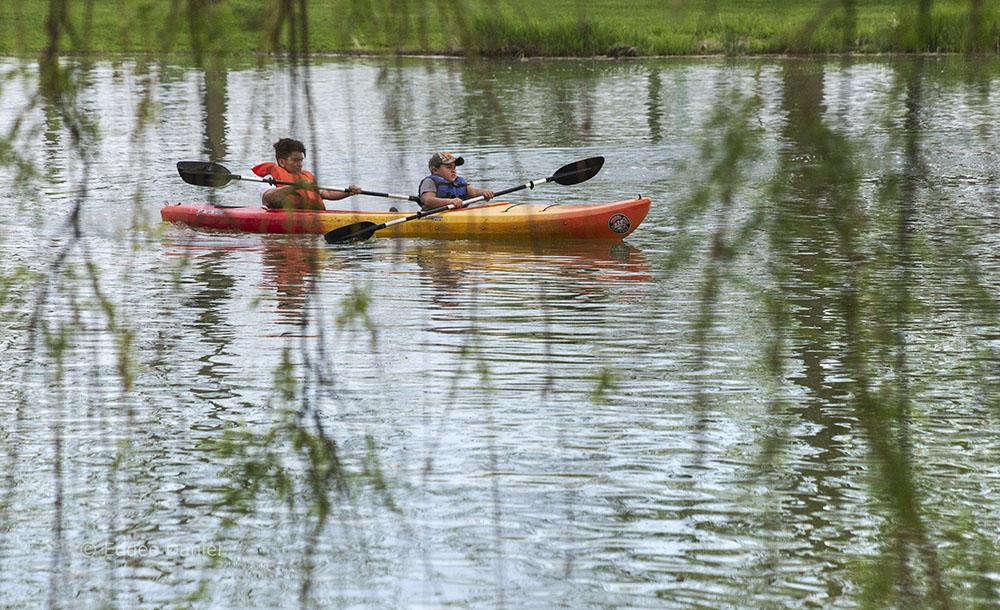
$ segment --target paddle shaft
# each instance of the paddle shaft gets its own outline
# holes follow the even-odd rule
[[[297,183],[279,180],[272,178],[262,178],[243,176],[230,174],[232,179],[265,183],[273,185],[294,185]],[[415,196],[361,190],[358,194],[396,199],[410,201],[420,202],[419,198]],[[350,191],[346,189],[321,186],[317,186],[318,189],[338,192],[349,193]]]

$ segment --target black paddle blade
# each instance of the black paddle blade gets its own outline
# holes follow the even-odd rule
[[[182,179],[187,183],[199,186],[219,187],[224,186],[236,177],[229,172],[226,168],[216,163],[196,161],[181,161],[177,163],[177,169]]]
[[[599,156],[578,161],[565,165],[556,171],[551,180],[563,185],[568,185],[577,184],[588,180],[598,173],[604,164],[604,157]]]
[[[371,222],[359,222],[332,230],[324,234],[325,241],[329,244],[335,244],[361,241],[365,241],[371,238],[379,226]]]

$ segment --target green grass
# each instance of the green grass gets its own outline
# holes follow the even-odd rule
[[[990,0],[935,0],[927,19],[921,19],[915,0],[856,0],[853,13],[847,10],[845,0],[711,0],[693,1],[671,0],[453,0],[308,0],[308,43],[304,48],[311,52],[437,53],[497,56],[589,56],[610,54],[641,55],[932,52],[1000,52],[1000,3]],[[57,50],[62,53],[95,52],[199,53],[250,54],[286,51],[293,46],[287,25],[279,25],[278,0],[0,0],[0,55],[35,55],[51,45],[46,23],[53,7],[67,6],[66,18],[58,20]],[[302,48],[301,37],[293,47]]]

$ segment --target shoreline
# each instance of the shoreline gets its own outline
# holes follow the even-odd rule
[[[374,1],[363,14],[344,0],[313,0],[297,14],[308,26],[294,32],[277,23],[266,5],[242,0],[215,0],[202,6],[120,0],[96,0],[66,5],[64,14],[50,14],[57,7],[43,0],[23,0],[10,6],[0,3],[0,56],[27,57],[36,56],[141,55],[250,58],[278,56],[445,57],[493,59],[602,59],[701,58],[895,56],[963,54],[1000,56],[1000,5],[971,6],[967,0],[936,0],[922,9],[908,0],[865,0],[817,7],[788,0],[717,0],[710,9],[699,4],[667,6],[659,0],[634,0],[626,11],[611,1],[550,0],[543,4],[520,0],[470,1],[460,19],[447,10]],[[339,27],[345,17],[352,19],[350,30]]]

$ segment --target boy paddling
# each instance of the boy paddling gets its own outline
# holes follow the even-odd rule
[[[326,209],[323,200],[339,200],[361,192],[359,187],[352,185],[346,188],[346,192],[319,189],[312,173],[303,169],[305,148],[302,142],[289,138],[281,138],[273,146],[275,151],[276,163],[268,162],[257,165],[251,169],[258,176],[265,177],[269,176],[276,180],[297,183],[293,185],[278,186],[262,182],[260,189],[262,204],[269,208],[301,209],[322,210]]]
[[[464,178],[458,177],[457,166],[464,164],[464,160],[461,156],[457,157],[448,152],[436,152],[430,159],[428,163],[431,174],[422,180],[419,187],[419,197],[423,209],[434,209],[451,205],[460,208],[466,206],[463,200],[482,196],[486,201],[494,197],[494,191],[479,188],[467,183]]]

